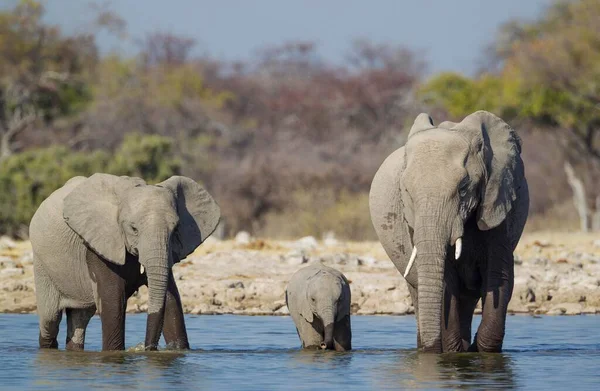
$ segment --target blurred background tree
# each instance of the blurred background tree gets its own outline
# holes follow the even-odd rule
[[[524,157],[531,194],[531,217],[527,228],[600,229],[600,135],[600,2],[591,0],[559,1],[532,22],[508,21],[482,55],[487,63],[475,77],[446,72],[425,78],[427,63],[418,52],[405,47],[359,39],[350,42],[344,60],[335,64],[323,59],[315,42],[298,40],[260,48],[255,56],[241,61],[222,61],[208,54],[196,55],[196,39],[158,30],[137,40],[138,55],[128,56],[114,52],[100,56],[96,39],[103,32],[126,38],[128,34],[124,20],[105,6],[94,8],[88,28],[66,36],[59,27],[44,21],[44,6],[34,0],[21,0],[13,9],[0,11],[0,233],[26,237],[28,221],[40,202],[69,178],[99,171],[138,176],[153,184],[178,173],[202,182],[222,205],[226,236],[243,229],[259,236],[286,237],[323,234],[332,231],[342,238],[360,240],[375,238],[368,211],[368,192],[373,175],[385,157],[405,142],[406,131],[418,113],[427,110],[437,122],[460,119],[479,109],[491,110],[518,129],[524,143]]]

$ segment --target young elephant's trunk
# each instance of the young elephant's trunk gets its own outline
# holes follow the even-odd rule
[[[320,347],[323,349],[333,349],[333,337],[335,314],[333,308],[329,307],[319,312],[321,315],[321,319],[323,323],[324,331],[324,339]]]

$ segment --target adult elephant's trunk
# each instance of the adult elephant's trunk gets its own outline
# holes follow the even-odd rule
[[[446,222],[439,219],[439,206],[428,203],[415,220],[415,227],[413,239],[418,254],[415,262],[418,275],[418,320],[421,344],[424,351],[442,353],[441,322],[444,284],[443,284],[446,253],[449,236],[446,232]]]
[[[145,251],[140,251],[140,261],[145,267],[147,275],[149,296],[148,301],[148,313],[145,346],[146,350],[156,350],[163,329],[165,308],[165,301],[168,284],[170,268],[168,245],[168,235],[165,242],[161,240],[154,242],[152,247]]]
[[[322,320],[324,329],[324,339],[321,345],[321,349],[333,349],[333,335],[335,315],[333,307],[329,307],[318,311]]]

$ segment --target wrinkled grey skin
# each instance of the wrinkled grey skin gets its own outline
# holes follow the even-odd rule
[[[40,348],[58,348],[56,338],[63,309],[67,316],[67,350],[83,350],[86,326],[97,308],[100,314],[102,325],[103,350],[124,350],[125,311],[127,299],[142,285],[148,284],[148,317],[145,344],[147,350],[155,350],[162,331],[169,346],[184,349],[189,348],[180,299],[171,267],[192,252],[213,232],[220,218],[220,207],[200,185],[186,177],[174,176],[157,185],[147,185],[141,178],[121,177],[105,174],[95,174],[90,177],[74,177],[44,200],[31,220],[29,232],[34,255],[34,271],[40,330]],[[140,265],[146,269],[142,275]]]
[[[291,278],[286,290],[286,302],[291,316],[294,322],[303,347],[309,349],[319,348],[324,349],[334,349],[338,351],[346,351],[351,350],[351,335],[350,312],[351,293],[349,283],[342,273],[332,268],[319,264],[314,264],[298,270]]]
[[[417,345],[421,350],[434,352],[467,351],[500,352],[504,336],[506,312],[513,288],[514,250],[520,238],[528,215],[529,201],[528,188],[524,173],[519,136],[504,121],[489,112],[479,111],[468,116],[460,123],[443,122],[437,128],[430,117],[423,113],[416,118],[405,146],[392,153],[380,167],[373,180],[370,193],[370,207],[372,222],[379,238],[388,255],[400,272],[404,274],[414,245],[417,249],[416,259],[406,278],[417,316]],[[471,323],[474,309],[480,298],[483,306],[482,321],[471,345]],[[462,237],[462,254],[455,261],[455,242]]]

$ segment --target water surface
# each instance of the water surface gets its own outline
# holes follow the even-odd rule
[[[511,316],[507,319],[507,333],[503,354],[418,354],[415,349],[415,319],[411,316],[353,316],[352,321],[354,351],[346,353],[302,351],[292,320],[288,317],[214,316],[185,316],[192,350],[184,353],[165,352],[137,353],[101,353],[100,318],[93,317],[88,330],[85,353],[64,352],[65,327],[64,317],[59,338],[60,351],[42,351],[37,348],[38,328],[37,317],[33,315],[0,315],[0,389],[51,389],[70,390],[93,389],[178,389],[295,390],[320,388],[329,389],[404,389],[409,388],[448,389],[600,389],[600,316],[551,317]],[[144,340],[146,315],[127,315],[126,345],[131,348]],[[476,316],[475,327],[481,319]]]

